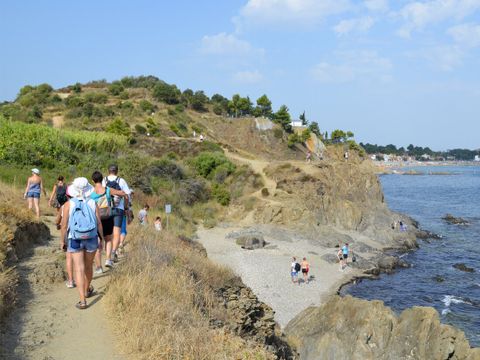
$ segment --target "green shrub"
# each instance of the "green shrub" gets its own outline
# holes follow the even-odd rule
[[[108,96],[104,93],[94,92],[89,92],[84,95],[84,98],[87,103],[88,102],[99,104],[103,104],[107,103],[108,100]]]
[[[141,110],[150,114],[155,111],[155,106],[150,102],[147,100],[141,100],[139,104],[139,106]]]
[[[124,88],[120,82],[114,82],[108,86],[108,90],[112,95],[117,96],[121,94],[124,90]]]
[[[119,98],[123,100],[129,99],[129,95],[128,91],[125,90],[123,91],[119,94]]]
[[[175,110],[177,113],[181,113],[185,111],[185,106],[182,104],[179,104],[175,105]]]
[[[296,144],[301,142],[302,140],[300,136],[296,133],[295,133],[288,135],[288,143],[287,143],[289,147],[293,147]]]
[[[213,180],[218,183],[224,183],[227,177],[235,171],[235,166],[234,164],[230,162],[226,162],[226,163],[219,165],[213,172]]]
[[[156,123],[155,122],[153,118],[147,118],[146,125],[148,132],[150,135],[155,136],[159,134],[160,133],[160,129],[158,124]]]
[[[235,167],[223,154],[214,152],[202,152],[197,156],[193,159],[192,164],[198,174],[206,178],[210,176],[219,166],[223,165],[230,166],[234,172]]]
[[[168,108],[167,113],[167,114],[171,116],[175,116],[176,115],[176,111],[174,109]]]
[[[143,126],[139,124],[136,124],[134,128],[135,128],[136,133],[139,134],[143,135],[147,133],[147,129]]]
[[[126,136],[130,136],[131,132],[129,124],[125,121],[120,118],[117,118],[110,122],[106,128],[106,131],[113,134],[121,135]]]
[[[305,142],[309,139],[310,139],[311,135],[311,132],[308,128],[304,130],[303,131],[301,135],[301,139],[304,143]]]
[[[275,138],[280,139],[284,138],[283,137],[284,132],[282,132],[284,131],[280,128],[277,127],[273,129],[273,133]]]
[[[225,206],[229,205],[230,201],[230,194],[226,187],[224,185],[215,183],[212,187],[212,193],[213,199],[214,197],[216,201],[223,206]]]

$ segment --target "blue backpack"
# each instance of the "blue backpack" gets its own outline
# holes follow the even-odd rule
[[[72,239],[77,240],[85,240],[95,238],[97,237],[97,220],[95,212],[88,205],[86,200],[81,200],[74,198],[72,200],[74,207],[69,219],[69,232]]]

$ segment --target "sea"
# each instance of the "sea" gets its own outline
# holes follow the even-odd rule
[[[407,269],[401,269],[390,275],[383,274],[376,280],[364,280],[356,284],[345,287],[342,292],[361,298],[370,300],[374,299],[383,300],[385,304],[398,313],[407,308],[414,306],[430,306],[437,310],[443,323],[452,325],[464,331],[472,346],[480,347],[480,166],[454,166],[450,167],[420,167],[404,169],[401,171],[411,171],[424,175],[403,175],[393,174],[380,176],[386,201],[390,209],[409,215],[420,223],[420,227],[443,236],[440,240],[419,241],[420,249],[399,255],[412,266]],[[471,224],[466,226],[448,224],[441,218],[447,213],[466,219]],[[452,266],[457,263],[462,263],[476,271],[472,273],[462,272]]]

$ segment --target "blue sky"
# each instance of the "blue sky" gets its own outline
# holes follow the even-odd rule
[[[318,122],[322,131],[339,128],[353,131],[358,141],[405,146],[412,143],[440,150],[458,147],[480,148],[480,81],[480,0],[327,0],[131,1],[39,1],[5,0],[0,3],[0,100],[13,100],[22,85],[46,82],[56,87],[97,79],[115,80],[127,75],[153,75],[184,88],[200,89],[211,95],[217,92],[229,97],[236,92],[255,99],[266,92],[276,107],[286,103],[295,117],[305,110],[308,119]]]

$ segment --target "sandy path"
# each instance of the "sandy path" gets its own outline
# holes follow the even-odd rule
[[[220,228],[208,229],[200,228],[197,233],[199,242],[206,248],[209,258],[215,262],[228,266],[253,290],[260,300],[270,305],[275,311],[275,320],[283,327],[300,312],[312,305],[320,305],[330,296],[335,293],[340,285],[355,276],[360,274],[359,270],[348,267],[341,272],[338,264],[331,264],[319,258],[326,253],[332,253],[332,249],[327,249],[302,239],[281,240],[265,236],[265,240],[269,243],[266,248],[254,250],[245,250],[238,246],[233,239],[226,239],[225,235],[239,228]],[[290,276],[290,266],[293,255],[300,259],[305,255],[312,266],[310,273],[315,278],[308,284],[292,284]]]
[[[2,332],[1,347],[7,350],[2,358],[15,360],[26,359],[53,360],[88,360],[125,359],[114,350],[116,342],[106,318],[106,312],[101,301],[103,296],[108,277],[108,272],[96,277],[92,282],[98,294],[91,298],[89,302],[90,307],[82,312],[73,306],[78,300],[78,293],[76,289],[67,289],[63,281],[52,283],[42,277],[42,272],[51,267],[57,261],[63,261],[64,257],[62,253],[58,248],[58,231],[51,226],[53,218],[49,216],[46,221],[50,227],[53,237],[47,244],[35,248],[34,255],[22,261],[18,266],[21,278],[19,288],[19,296],[20,302],[7,321],[6,327]]]

